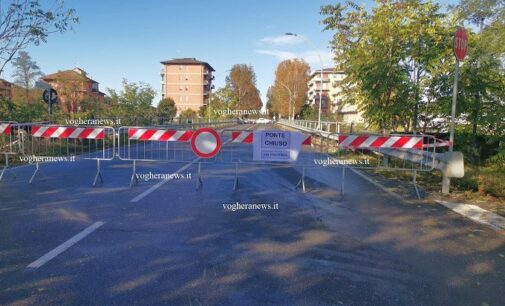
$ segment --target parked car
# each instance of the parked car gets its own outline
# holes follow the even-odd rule
[[[262,118],[260,118],[256,120],[256,123],[259,124],[266,124],[271,122],[270,119]]]

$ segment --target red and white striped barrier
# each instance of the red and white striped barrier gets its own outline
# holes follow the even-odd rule
[[[104,139],[104,128],[85,127],[77,127],[55,126],[31,126],[32,137],[48,138],[69,139]]]
[[[254,137],[254,132],[252,131],[232,131],[231,138],[231,142],[234,143],[253,143]],[[311,135],[306,135],[305,139],[303,140],[302,145],[311,145],[311,141],[312,137]]]
[[[254,138],[253,133],[252,131],[232,131],[232,143],[252,143]]]
[[[376,148],[417,149],[423,149],[423,136],[387,136],[365,135],[339,135],[339,146],[343,148],[361,149],[364,148]]]
[[[185,142],[190,140],[194,132],[190,130],[184,131],[174,130],[152,129],[128,128],[128,135],[130,140],[153,141],[174,141]]]
[[[11,130],[12,124],[8,123],[4,123],[0,124],[0,134],[10,134],[11,132]]]

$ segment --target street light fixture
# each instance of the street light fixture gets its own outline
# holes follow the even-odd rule
[[[211,111],[210,107],[212,90],[214,85],[210,85],[212,86],[209,89],[209,95],[207,108],[208,110],[208,122],[210,123],[211,120],[210,115]],[[231,70],[232,69],[228,69],[216,75],[214,75],[212,76],[212,80],[215,79],[216,76],[219,76],[227,72],[230,72]]]
[[[318,128],[322,127],[321,126],[321,110],[322,100],[323,80],[323,63],[322,58],[320,54],[314,44],[309,40],[308,39],[298,35],[295,33],[286,32],[285,35],[290,36],[295,36],[301,39],[310,45],[316,52],[318,56],[320,63],[321,67],[320,74],[320,79],[319,98],[319,102],[318,121]]]

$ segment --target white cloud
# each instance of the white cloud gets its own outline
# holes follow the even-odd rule
[[[260,38],[260,43],[264,44],[265,45],[280,46],[284,46],[289,45],[298,44],[303,42],[303,37],[299,37],[291,35],[280,35],[278,36],[268,36],[261,39]]]
[[[258,49],[253,51],[257,52],[256,53],[274,56],[280,61],[291,59],[300,58],[307,62],[314,69],[320,69],[321,61],[322,61],[324,67],[330,67],[334,66],[333,59],[333,55],[331,52],[319,50],[305,52],[298,54],[291,52],[274,49]]]
[[[274,56],[275,57],[279,60],[282,61],[284,60],[296,58],[297,56],[296,54],[291,52],[278,50],[274,50],[258,49],[259,50],[254,50],[256,53]]]

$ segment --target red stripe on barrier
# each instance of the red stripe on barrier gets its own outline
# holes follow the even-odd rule
[[[166,131],[160,136],[159,141],[166,141],[172,137],[176,132],[175,130],[168,130]]]
[[[349,147],[358,147],[364,142],[368,139],[369,136],[358,136],[356,139],[349,144]]]
[[[190,140],[194,132],[195,131],[187,131],[176,141],[186,141]]]
[[[152,130],[147,130],[137,139],[140,140],[150,140],[151,136],[153,136],[157,131],[158,130],[150,129]]]
[[[389,138],[390,137],[380,136],[374,141],[373,141],[371,145],[369,146],[372,147],[381,147]]]
[[[6,128],[3,130],[2,134],[10,134],[11,132],[11,126],[9,123]]]
[[[64,131],[60,134],[59,138],[67,138],[77,129],[72,127],[73,128],[68,128],[64,129]]]
[[[101,130],[96,136],[94,139],[104,139],[105,131],[105,129],[101,129]]]
[[[395,142],[395,143],[391,145],[391,148],[403,148],[405,144],[411,140],[411,137],[400,137],[400,139]]]
[[[344,135],[340,135],[339,138],[339,144],[343,143],[347,138],[349,136]]]
[[[423,144],[424,142],[422,138],[412,147],[417,149],[421,149],[423,148]]]
[[[94,131],[93,130],[92,128],[86,128],[76,137],[79,138],[87,138],[89,134],[90,134]]]
[[[252,143],[253,141],[253,134],[252,132],[242,141],[245,143]]]
[[[240,131],[232,131],[232,141],[234,141],[241,133]]]
[[[46,131],[44,131],[40,137],[46,138],[50,138],[55,131],[56,131],[58,127],[48,127]]]
[[[302,145],[311,145],[311,136],[309,136],[303,141]]]
[[[139,129],[128,129],[129,138],[132,138],[134,135],[138,130]]]

